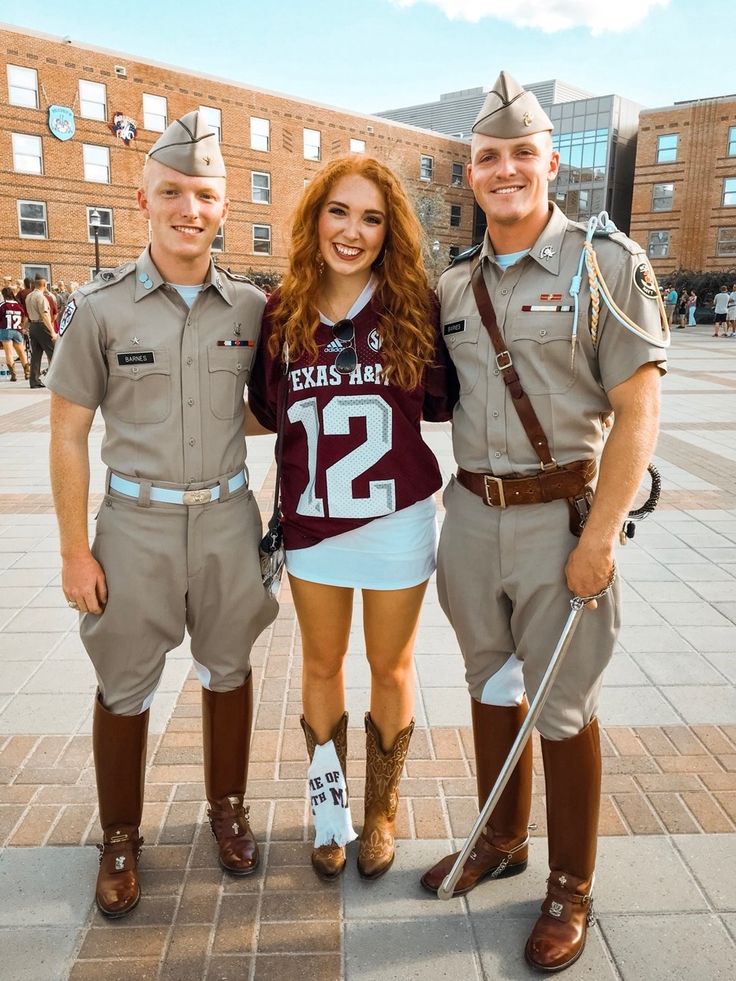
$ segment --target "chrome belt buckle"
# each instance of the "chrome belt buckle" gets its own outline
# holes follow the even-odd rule
[[[189,506],[209,503],[212,498],[211,489],[207,488],[196,490],[190,490],[183,493],[182,503]]]
[[[495,507],[490,495],[492,484],[496,484],[498,489],[499,501],[499,507],[506,508],[506,504],[502,478],[489,475],[484,475],[485,502],[488,506]]]

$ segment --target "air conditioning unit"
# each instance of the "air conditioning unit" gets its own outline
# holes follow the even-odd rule
[[[366,128],[366,132],[369,134],[373,134],[374,132],[374,127],[367,124]]]
[[[122,78],[127,78],[127,68],[122,65],[114,65],[114,71],[116,76]]]

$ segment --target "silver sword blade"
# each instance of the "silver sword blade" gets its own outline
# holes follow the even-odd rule
[[[465,864],[487,823],[528,741],[567,651],[570,645],[584,609],[584,603],[576,596],[571,602],[571,610],[532,703],[490,794],[451,869],[437,891],[438,898],[448,900],[452,898],[455,886],[462,873]]]

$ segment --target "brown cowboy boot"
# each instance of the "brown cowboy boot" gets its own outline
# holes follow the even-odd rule
[[[219,862],[223,869],[234,875],[246,875],[252,873],[259,865],[259,849],[248,822],[249,808],[243,805],[247,781],[253,709],[252,674],[240,688],[225,692],[216,692],[202,688],[202,711],[205,789],[209,807],[207,812],[213,836],[217,842]]]
[[[531,803],[532,781],[532,744],[529,740],[484,830],[469,857],[452,896],[464,895],[485,879],[495,879],[516,875],[526,870],[528,855],[528,826]],[[505,707],[486,705],[472,698],[471,703],[479,808],[483,808],[528,711],[526,699],[519,706]],[[422,876],[421,883],[428,891],[436,892],[453,865],[458,853],[453,853],[443,859]]]
[[[316,874],[324,880],[334,879],[342,873],[346,863],[346,847],[332,843],[313,848],[311,856],[311,861]],[[348,713],[344,712],[334,728],[330,737],[335,747],[335,751],[347,783],[347,741]],[[305,737],[309,759],[311,763],[318,742],[313,731],[302,714],[300,721]]]
[[[550,972],[563,970],[576,962],[584,949],[588,926],[594,922],[591,897],[596,853],[601,781],[601,758],[598,721],[594,719],[573,738],[561,741],[541,740],[545,772],[550,874],[541,913],[527,942],[525,956],[528,963],[539,970]]]
[[[136,906],[140,898],[140,888],[137,867],[143,841],[139,833],[142,812],[149,711],[131,717],[112,714],[103,706],[98,692],[95,702],[93,718],[93,748],[101,827],[103,831],[103,844],[97,846],[101,854],[96,889],[96,903],[101,913],[111,918],[124,916]]]
[[[414,729],[414,720],[397,735],[390,749],[384,752],[380,734],[369,713],[365,714],[366,741],[365,819],[360,839],[357,863],[359,874],[365,879],[375,879],[383,875],[393,863],[395,854],[394,844],[396,815],[399,798],[398,788],[411,737]]]

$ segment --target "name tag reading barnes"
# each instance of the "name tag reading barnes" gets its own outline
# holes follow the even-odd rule
[[[466,323],[464,319],[455,322],[444,324],[443,331],[444,337],[465,331]]]
[[[120,366],[125,366],[147,364],[155,364],[155,359],[154,352],[136,352],[117,353],[117,361]]]

